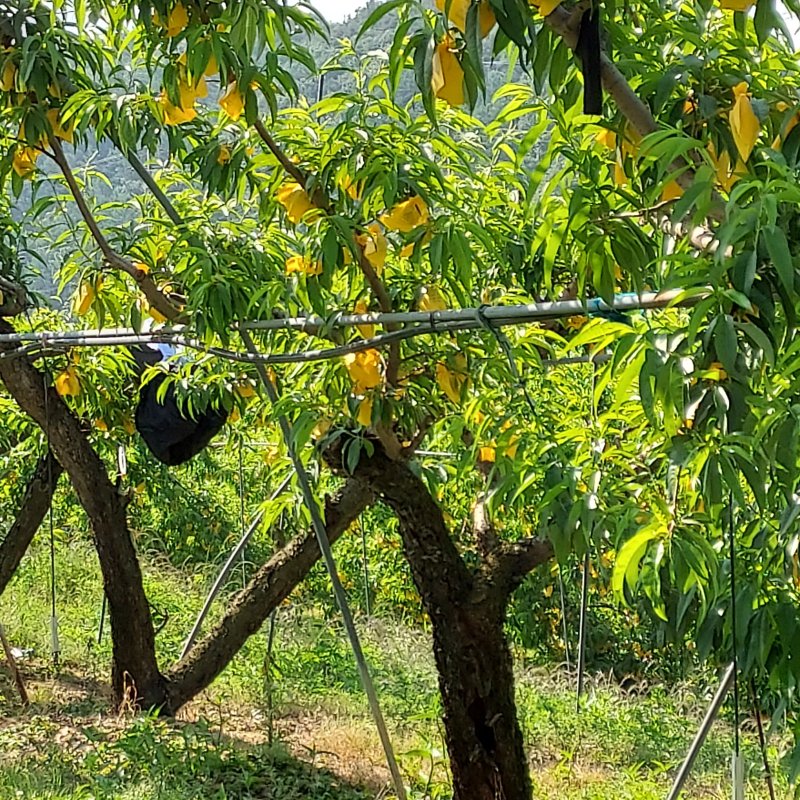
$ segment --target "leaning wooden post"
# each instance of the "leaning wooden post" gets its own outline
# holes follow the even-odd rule
[[[23,705],[27,706],[30,702],[22,676],[19,670],[11,648],[8,641],[2,624],[0,624],[0,642],[4,651],[9,667],[11,671]]]

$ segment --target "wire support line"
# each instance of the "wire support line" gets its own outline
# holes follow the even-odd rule
[[[189,634],[184,642],[180,656],[181,660],[185,658],[192,647],[215,600],[251,538],[258,528],[264,516],[264,510],[260,509],[253,517],[249,525],[244,531],[240,539],[229,555],[212,586]],[[293,477],[290,473],[272,493],[267,502],[274,502],[288,487]]]
[[[0,343],[24,345],[19,349],[0,355],[0,359],[32,354],[37,347],[44,351],[65,350],[77,347],[101,347],[146,344],[171,344],[240,363],[269,365],[325,361],[419,336],[463,330],[486,329],[487,323],[494,327],[530,324],[581,314],[599,313],[612,310],[627,311],[665,308],[672,305],[689,306],[703,295],[687,295],[682,289],[658,293],[652,292],[639,295],[619,295],[611,306],[598,298],[587,301],[562,301],[512,306],[491,306],[434,312],[376,313],[353,315],[336,315],[327,321],[311,316],[240,323],[239,331],[305,330],[310,326],[317,330],[373,324],[406,324],[404,328],[332,347],[291,352],[266,354],[236,351],[206,343],[194,337],[183,328],[164,328],[147,332],[137,332],[131,329],[118,329],[0,334]]]

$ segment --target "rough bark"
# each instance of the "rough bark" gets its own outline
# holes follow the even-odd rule
[[[25,356],[0,360],[0,379],[17,403],[48,435],[53,454],[66,471],[89,518],[102,572],[112,631],[112,687],[116,702],[134,702],[143,707],[160,707],[166,701],[166,684],[158,669],[155,653],[155,636],[138,560],[129,531],[124,500],[110,480],[104,465],[94,450],[79,422],[52,387],[45,388],[43,376]],[[0,319],[0,333],[12,333],[14,328]],[[13,345],[0,345],[0,354],[13,350]]]
[[[28,484],[17,517],[0,545],[0,596],[4,591],[13,576],[49,509],[57,482],[63,471],[61,466],[50,452],[40,459]]]
[[[535,539],[511,545],[499,544],[474,573],[469,570],[448,533],[441,511],[421,480],[403,463],[392,461],[377,450],[374,456],[362,459],[356,472],[397,515],[405,552],[415,583],[432,624],[433,646],[443,704],[446,737],[456,800],[530,800],[531,786],[523,740],[516,714],[512,657],[504,634],[503,625],[508,598],[526,572],[553,556],[549,544]]]
[[[23,313],[29,306],[27,293],[23,287],[0,275],[0,317],[9,317],[16,316]]]
[[[211,683],[230,661],[249,637],[259,629],[271,613],[291,592],[320,558],[319,545],[312,531],[293,539],[258,570],[245,588],[235,596],[219,624],[168,671],[169,689],[168,710],[173,713]],[[338,493],[326,502],[325,516],[326,530],[330,542],[334,543],[373,500],[373,494],[363,483],[355,479],[349,479]]]

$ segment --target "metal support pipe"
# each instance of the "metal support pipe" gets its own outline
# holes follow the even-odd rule
[[[278,419],[282,434],[295,470],[304,500],[311,517],[312,524],[333,589],[335,599],[340,611],[374,721],[382,744],[398,800],[406,800],[405,788],[379,702],[344,589],[341,582],[322,514],[312,488],[309,476],[295,445],[291,424],[285,415],[280,415]],[[279,401],[278,389],[262,363],[256,363],[256,369],[270,401],[275,408]],[[240,334],[245,345],[250,353],[257,355],[258,351],[248,331],[241,329]]]
[[[434,333],[443,330],[483,328],[488,321],[493,326],[508,326],[615,310],[622,312],[663,308],[671,305],[688,306],[694,304],[706,294],[689,295],[683,290],[677,289],[660,292],[647,292],[640,294],[619,294],[610,305],[597,297],[587,301],[573,300],[504,306],[500,305],[429,312],[408,312],[353,314],[334,313],[328,320],[313,314],[239,323],[239,330],[255,331],[280,330],[315,331],[321,328],[346,328],[369,324],[386,326],[396,324],[419,326],[420,333]],[[97,339],[103,344],[112,344],[116,338],[123,344],[153,341],[162,341],[162,337],[187,337],[187,329],[181,325],[143,332],[122,328],[57,332],[32,332],[0,335],[0,343],[36,342],[46,345],[60,344],[75,339],[86,345]]]
[[[581,590],[581,600],[579,624],[579,631],[577,677],[577,708],[580,712],[580,703],[583,692],[585,671],[585,656],[587,631],[588,591],[590,564],[590,554],[587,549],[583,563],[583,570]]]
[[[732,661],[726,669],[719,686],[681,766],[676,776],[667,800],[677,800],[689,775],[695,760],[719,711],[726,696],[732,685],[735,672],[734,665]]]
[[[702,294],[685,295],[681,290],[640,295],[619,295],[611,307],[597,298],[584,303],[577,301],[564,301],[516,306],[479,307],[449,311],[351,315],[334,314],[328,322],[314,316],[241,323],[237,328],[242,332],[252,330],[299,330],[316,334],[325,323],[330,329],[368,324],[395,324],[405,321],[406,327],[377,335],[368,339],[359,339],[334,347],[267,354],[238,352],[208,344],[189,335],[185,328],[179,326],[141,333],[128,329],[0,334],[0,343],[11,344],[27,343],[25,347],[2,354],[0,358],[17,358],[36,344],[43,350],[65,350],[75,347],[98,347],[156,343],[166,343],[193,349],[202,353],[245,364],[281,364],[323,361],[421,336],[484,328],[530,324],[577,314],[601,312],[608,309],[627,310],[661,308],[671,305],[692,305]]]
[[[580,703],[584,688],[586,643],[588,632],[588,594],[591,565],[591,557],[592,535],[594,531],[595,518],[599,503],[598,493],[602,476],[599,461],[605,448],[605,440],[599,439],[593,443],[592,449],[595,461],[598,465],[592,474],[586,504],[588,514],[587,525],[590,532],[583,564],[579,626],[578,658],[577,671],[577,710],[580,711]]]
[[[240,556],[244,551],[247,544],[263,518],[263,511],[259,511],[253,518],[248,527],[230,554],[214,582],[209,592],[201,610],[190,632],[185,641],[180,656],[181,660],[185,657],[191,648],[214,601]],[[292,476],[290,473],[270,496],[268,502],[274,501],[285,491],[291,480]]]

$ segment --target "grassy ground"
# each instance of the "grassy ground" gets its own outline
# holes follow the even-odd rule
[[[266,634],[254,637],[217,683],[172,722],[108,715],[106,691],[109,639],[97,644],[100,599],[99,578],[91,549],[61,546],[58,561],[62,656],[60,673],[54,674],[49,660],[47,552],[35,550],[0,602],[0,617],[15,646],[35,651],[22,662],[33,703],[24,711],[4,670],[0,675],[0,798],[163,800],[246,798],[340,800],[386,796],[387,774],[347,644],[337,620],[318,610],[284,606],[277,617],[273,661],[266,663]],[[574,691],[563,675],[520,667],[518,683],[519,714],[529,748],[536,798],[646,800],[665,798],[675,766],[683,757],[711,693],[697,687],[642,687],[627,693],[595,676],[580,713],[576,713]],[[449,794],[435,675],[425,634],[383,621],[361,619],[359,628],[413,798],[447,798]],[[174,659],[201,601],[210,576],[178,573],[150,560],[146,570],[147,591],[160,612],[170,615],[158,640],[164,664]],[[717,723],[699,756],[686,797],[714,800],[730,797],[728,774],[733,733],[725,723]],[[749,797],[767,797],[751,725],[744,737]],[[779,783],[779,796],[788,797],[785,785]]]

